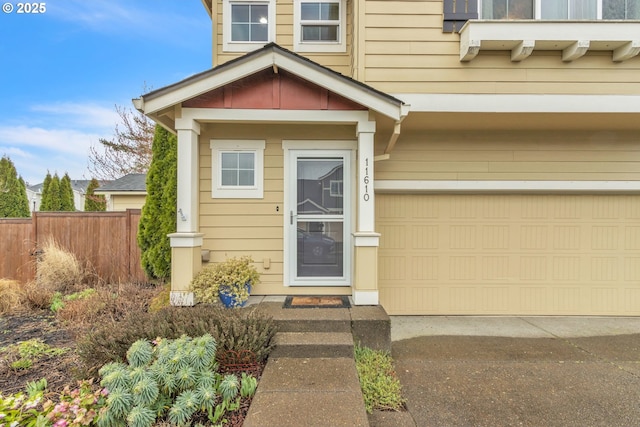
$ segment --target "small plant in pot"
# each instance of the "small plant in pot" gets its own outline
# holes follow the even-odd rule
[[[251,287],[259,282],[259,274],[256,269],[252,264],[252,259],[248,256],[230,258],[225,261],[203,269],[196,276],[192,281],[190,285],[190,289],[194,294],[197,301],[204,303],[214,304],[221,300],[226,307],[241,307],[245,305],[250,295]]]

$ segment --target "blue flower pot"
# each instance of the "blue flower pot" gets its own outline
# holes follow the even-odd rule
[[[231,308],[244,307],[248,300],[242,301],[244,302],[239,302],[234,295],[229,294],[229,288],[225,286],[220,286],[219,297],[223,305],[227,308]],[[248,282],[245,287],[250,295],[251,290],[251,286]]]

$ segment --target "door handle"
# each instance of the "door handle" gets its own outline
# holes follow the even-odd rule
[[[297,215],[294,215],[293,211],[290,211],[290,225],[293,225],[294,221],[294,217]]]

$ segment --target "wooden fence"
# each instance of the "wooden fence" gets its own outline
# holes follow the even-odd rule
[[[6,278],[20,281],[24,283],[35,279],[35,252],[50,236],[63,248],[73,253],[82,262],[88,262],[99,277],[105,280],[143,282],[148,281],[140,264],[140,251],[137,244],[137,233],[140,216],[140,209],[121,212],[37,212],[29,219],[0,219],[0,278]]]

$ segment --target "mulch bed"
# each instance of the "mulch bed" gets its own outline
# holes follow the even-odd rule
[[[26,370],[16,370],[11,368],[9,361],[0,354],[0,394],[10,394],[22,391],[28,382],[36,381],[46,377],[50,391],[60,391],[67,385],[75,385],[78,361],[74,351],[75,343],[71,333],[60,326],[52,313],[44,312],[26,313],[0,317],[0,348],[26,341],[33,339],[39,339],[52,347],[61,348],[67,348],[71,350],[59,356],[44,357],[34,361],[32,367]]]

